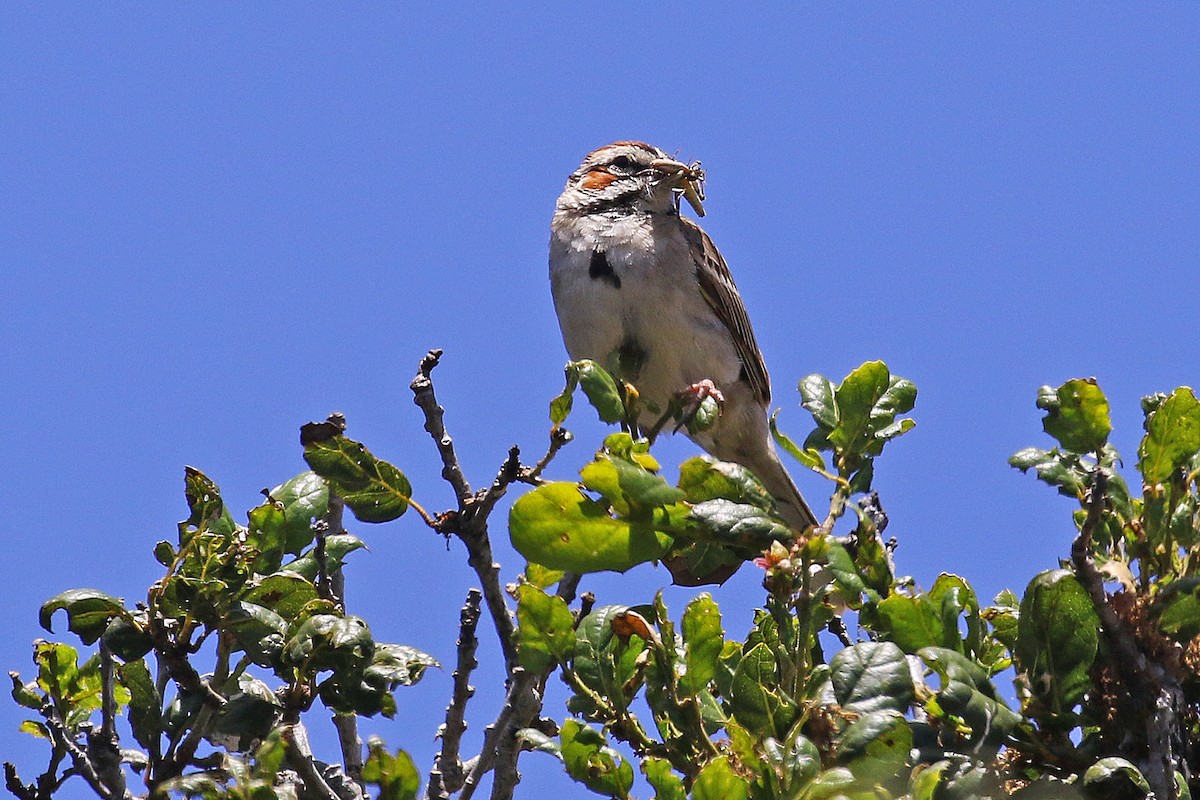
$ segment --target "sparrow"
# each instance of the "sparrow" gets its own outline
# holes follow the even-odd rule
[[[718,460],[735,462],[751,470],[775,498],[779,515],[800,533],[819,523],[778,457],[769,429],[770,380],[747,314],[727,264],[708,235],[694,222],[680,214],[680,199],[686,199],[699,216],[704,216],[701,172],[698,162],[688,166],[643,141],[619,141],[590,152],[570,176],[557,202],[551,226],[549,272],[553,299],[566,349],[572,359],[592,359],[635,387],[642,404],[663,410],[682,392],[701,392],[714,385],[723,401],[716,425],[688,436]]]

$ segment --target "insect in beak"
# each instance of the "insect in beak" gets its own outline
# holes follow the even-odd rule
[[[686,164],[670,159],[658,159],[650,163],[651,168],[664,174],[675,178],[677,182],[676,189],[701,218],[706,215],[703,207],[705,174],[699,161],[695,161],[690,164]]]

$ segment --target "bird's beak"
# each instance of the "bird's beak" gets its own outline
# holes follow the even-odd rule
[[[704,178],[704,173],[697,161],[690,165],[671,159],[664,159],[653,160],[650,165],[651,168],[674,180],[677,189],[700,217],[706,216],[703,206],[704,192],[703,186]]]

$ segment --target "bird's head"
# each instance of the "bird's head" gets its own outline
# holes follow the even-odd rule
[[[677,211],[680,198],[686,199],[700,217],[705,213],[702,205],[704,174],[699,162],[688,164],[676,160],[660,149],[639,141],[620,141],[590,152],[570,176],[558,203],[558,208],[584,214],[629,211],[660,213]]]

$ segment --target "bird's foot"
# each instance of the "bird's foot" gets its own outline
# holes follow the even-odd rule
[[[687,387],[676,395],[676,400],[679,405],[678,424],[675,429],[675,433],[686,426],[690,430],[697,428],[701,430],[711,427],[720,413],[724,409],[725,399],[723,394],[711,380],[704,379]]]

